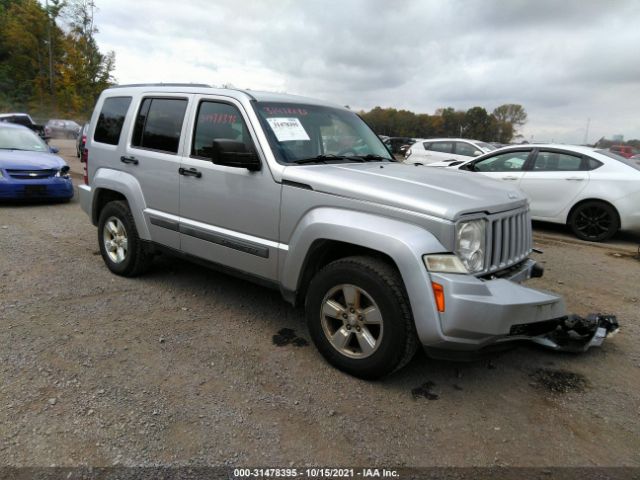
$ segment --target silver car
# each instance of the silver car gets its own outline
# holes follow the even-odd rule
[[[98,243],[106,266],[116,275],[133,276],[144,273],[157,253],[165,252],[243,276],[278,290],[289,303],[304,305],[309,333],[320,352],[332,365],[361,378],[378,378],[406,365],[420,345],[433,357],[462,357],[515,340],[530,339],[554,348],[565,348],[554,336],[568,321],[561,297],[525,287],[520,283],[543,272],[531,258],[532,242],[528,201],[518,188],[465,172],[418,168],[395,162],[381,141],[353,111],[326,102],[289,95],[191,85],[144,85],[110,88],[101,94],[90,122],[85,149],[85,185],[79,186],[81,205],[98,229]],[[599,320],[590,322],[578,348],[600,343],[608,331]]]

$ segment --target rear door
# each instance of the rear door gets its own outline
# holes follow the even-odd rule
[[[527,193],[531,200],[531,213],[532,217],[543,219],[555,219],[560,213],[566,209],[587,185],[589,181],[588,162],[581,154],[555,149],[547,149],[541,148],[531,161],[520,183],[520,188]]]
[[[192,95],[182,94],[163,94],[153,93],[141,97],[137,106],[136,115],[124,153],[120,158],[121,169],[133,175],[140,185],[146,205],[144,213],[150,229],[152,240],[175,249],[180,248],[180,239],[178,230],[179,216],[179,179],[180,155],[183,149],[186,128],[185,115]]]

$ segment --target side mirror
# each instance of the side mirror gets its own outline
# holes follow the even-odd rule
[[[476,150],[474,151],[472,156],[475,157],[482,155],[483,152],[479,150]]]
[[[52,153],[55,154],[59,153],[59,148],[55,147],[51,147],[50,145],[49,149],[51,154]]]
[[[214,140],[212,144],[211,159],[214,164],[238,168],[245,168],[251,171],[259,171],[261,168],[261,163],[258,155],[254,152],[247,150],[246,146],[243,142],[239,142],[234,140]]]

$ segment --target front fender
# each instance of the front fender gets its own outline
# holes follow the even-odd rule
[[[99,168],[94,174],[92,178],[92,187],[94,191],[93,198],[93,219],[96,224],[98,215],[96,202],[99,197],[99,191],[102,189],[111,190],[122,194],[127,200],[135,222],[139,237],[146,240],[150,240],[151,238],[148,227],[143,214],[146,204],[140,185],[135,177],[125,172],[106,168]]]
[[[447,251],[434,235],[418,225],[362,212],[323,207],[311,210],[303,217],[296,227],[290,239],[288,252],[279,265],[281,283],[284,290],[295,292],[299,290],[306,258],[313,243],[318,240],[332,240],[349,243],[382,252],[392,258],[401,274],[409,299],[419,337],[424,343],[441,337],[442,333],[428,274],[422,259],[423,254],[446,252]]]

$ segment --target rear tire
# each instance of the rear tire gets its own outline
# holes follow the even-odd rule
[[[348,257],[330,263],[313,277],[306,296],[305,306],[307,322],[311,338],[320,352],[330,364],[347,373],[363,379],[377,379],[400,369],[410,361],[419,346],[409,304],[401,277],[395,268],[382,260],[370,257]]]
[[[153,257],[151,250],[139,237],[132,214],[127,203],[123,201],[113,201],[106,204],[100,213],[98,227],[98,241],[103,260],[111,272],[121,276],[132,277],[142,274],[149,268]]]
[[[607,203],[600,201],[595,200],[584,202],[575,207],[570,215],[568,223],[574,234],[579,238],[586,241],[599,242],[605,241],[611,238],[620,228],[620,223],[618,214],[614,207]]]

